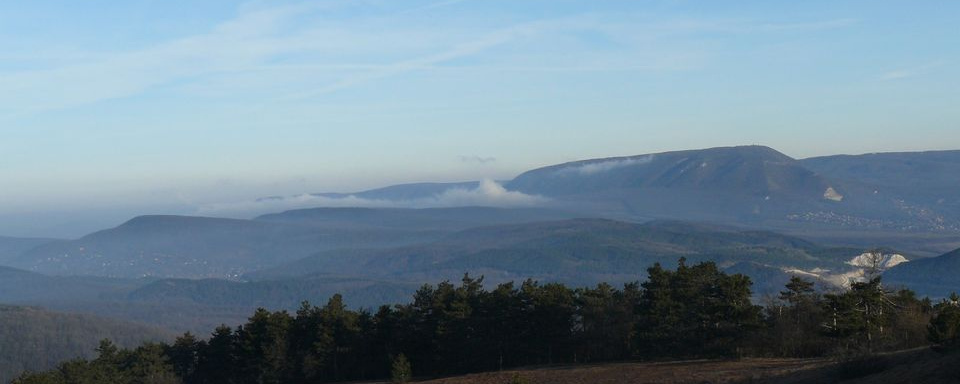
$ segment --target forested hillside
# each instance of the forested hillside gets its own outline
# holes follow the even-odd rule
[[[618,283],[636,280],[650,266],[657,262],[670,263],[682,256],[692,261],[714,261],[723,267],[746,261],[774,267],[842,270],[850,268],[845,262],[863,251],[857,249],[825,247],[798,238],[765,231],[753,231],[714,225],[668,221],[657,221],[641,224],[599,219],[566,220],[482,227],[464,230],[426,244],[393,248],[327,251],[277,267],[245,275],[250,280],[270,280],[316,274],[374,277],[382,279],[433,281],[456,278],[466,270],[488,275],[494,283],[529,278],[578,285],[591,285],[603,281]]]
[[[603,281],[615,285],[640,280],[653,263],[671,264],[680,256],[692,263],[713,260],[722,271],[750,276],[754,300],[777,293],[793,273],[810,272],[809,277],[836,284],[848,274],[855,277],[859,268],[848,263],[864,249],[825,246],[788,235],[712,224],[669,221],[634,223],[602,219],[569,219],[483,226],[449,233],[435,240],[416,245],[390,246],[375,242],[370,248],[326,250],[285,264],[278,258],[268,262],[281,265],[241,276],[237,279],[123,278],[48,275],[0,266],[0,302],[38,306],[59,310],[93,313],[125,320],[155,324],[171,329],[201,333],[222,323],[238,324],[256,307],[294,311],[302,301],[321,302],[338,292],[349,298],[350,308],[374,308],[386,303],[401,302],[424,283],[459,279],[464,272],[485,276],[487,285],[529,279],[578,286],[592,286]],[[190,244],[206,244],[199,250],[188,251],[200,260],[227,267],[232,254],[254,246],[258,236],[230,245],[228,239],[241,238],[251,226],[250,222],[171,217],[147,217],[90,238],[113,249],[185,249]],[[361,232],[375,225],[379,218],[395,218],[381,225],[393,228],[409,218],[420,218],[422,225],[453,225],[463,213],[472,212],[490,221],[522,221],[526,215],[494,209],[394,210],[360,210],[356,218],[349,209],[296,211],[271,218],[269,225],[293,225],[315,238],[322,237],[324,226],[344,225]],[[121,232],[134,233],[133,240],[119,242]],[[281,241],[287,232],[280,231],[271,244]],[[212,231],[224,237],[206,238]],[[189,223],[180,230],[175,223]],[[939,298],[942,293],[927,293]]]
[[[885,278],[894,283],[909,287],[922,294],[935,296],[944,295],[946,291],[959,289],[960,285],[960,263],[960,248],[951,252],[935,257],[927,258],[904,264],[891,269],[884,274]]]
[[[0,305],[0,382],[6,383],[19,373],[25,370],[35,371],[49,369],[66,360],[78,358],[90,358],[96,356],[95,349],[101,339],[109,339],[123,347],[134,347],[146,341],[164,341],[173,339],[173,335],[158,328],[85,315],[59,313],[31,307],[20,307]]]
[[[381,307],[375,312],[348,310],[342,295],[334,295],[322,308],[305,303],[295,312],[258,310],[240,327],[219,326],[206,341],[187,333],[171,345],[147,344],[132,350],[119,350],[107,343],[101,346],[96,360],[65,363],[58,370],[20,376],[17,384],[117,382],[212,383],[304,383],[387,378],[402,382],[413,376],[427,377],[492,370],[535,364],[577,364],[629,359],[646,359],[763,356],[780,357],[859,355],[923,346],[931,342],[950,349],[960,341],[960,309],[955,299],[934,304],[905,290],[889,291],[876,276],[843,292],[818,292],[811,281],[793,277],[776,299],[762,307],[750,303],[750,278],[722,273],[711,261],[688,266],[683,258],[676,269],[666,269],[658,264],[649,269],[647,282],[626,284],[619,289],[607,284],[575,289],[556,283],[542,284],[532,281],[499,284],[493,290],[484,290],[483,280],[464,276],[459,286],[448,282],[420,287],[409,304]]]
[[[59,241],[59,240],[39,238],[20,238],[0,236],[0,265],[6,265],[19,255],[38,246]]]

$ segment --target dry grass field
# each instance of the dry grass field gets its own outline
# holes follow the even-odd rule
[[[798,371],[813,370],[830,364],[830,360],[822,359],[744,359],[735,361],[698,360],[671,362],[649,363],[624,363],[562,367],[550,367],[474,374],[456,377],[437,379],[422,382],[433,384],[506,384],[515,382],[533,384],[551,384],[558,383],[581,384],[650,383],[735,383],[766,379],[790,374]]]
[[[587,384],[693,383],[770,384],[833,383],[864,384],[909,383],[960,383],[960,352],[944,355],[928,349],[918,349],[865,358],[842,361],[822,358],[814,359],[783,359],[753,358],[738,360],[693,360],[669,362],[625,363],[552,367],[538,367],[417,381],[423,384]]]

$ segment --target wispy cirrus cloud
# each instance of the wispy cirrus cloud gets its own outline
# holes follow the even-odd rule
[[[656,41],[678,34],[704,32],[764,32],[814,30],[845,27],[857,23],[853,18],[793,23],[776,23],[694,20],[626,22],[610,15],[583,13],[543,19],[529,18],[509,23],[482,23],[466,26],[442,22],[439,27],[425,28],[416,23],[425,11],[457,7],[467,0],[444,0],[399,11],[345,1],[285,4],[251,3],[240,7],[235,18],[212,25],[208,32],[169,40],[121,52],[82,52],[73,48],[57,59],[57,54],[42,50],[34,59],[45,60],[50,64],[27,70],[0,70],[0,115],[9,117],[80,106],[144,94],[171,84],[190,95],[220,97],[255,93],[261,106],[308,100],[416,71],[463,71],[554,73],[685,70],[699,66],[704,56],[695,49],[679,49]],[[606,51],[578,43],[581,35],[602,36],[621,45],[616,51]],[[328,15],[358,7],[371,16],[341,19]],[[477,63],[463,64],[464,59],[485,57]],[[7,53],[23,57],[29,53]],[[893,72],[888,77],[904,76]]]
[[[454,5],[465,2],[470,0],[444,0],[425,5],[420,7],[411,8],[400,13],[410,13],[430,10]]]
[[[500,29],[468,41],[456,44],[437,53],[433,53],[411,59],[401,60],[375,69],[344,77],[332,83],[312,90],[291,94],[274,101],[283,102],[307,99],[349,88],[355,86],[417,70],[429,69],[438,64],[478,54],[495,47],[506,44],[516,39],[538,33],[544,28],[549,27],[551,23],[537,21]]]
[[[940,61],[933,62],[911,67],[901,68],[885,72],[878,77],[882,81],[891,81],[915,77],[927,74],[932,70],[944,65],[944,62]]]
[[[827,30],[850,27],[859,23],[859,20],[854,18],[841,18],[837,19],[822,20],[801,22],[761,23],[751,24],[745,28],[746,30],[774,32],[781,31],[810,31]]]
[[[475,164],[486,164],[493,163],[497,161],[497,157],[488,156],[468,155],[459,156],[462,163]]]
[[[321,2],[263,7],[242,6],[237,16],[213,26],[207,33],[173,39],[136,49],[116,52],[83,52],[73,49],[62,53],[50,52],[9,54],[25,59],[44,60],[52,64],[34,69],[0,71],[0,115],[17,115],[73,107],[141,94],[159,86],[183,82],[192,83],[211,75],[242,74],[251,78],[259,76],[265,71],[286,71],[294,67],[334,76],[345,71],[358,72],[391,73],[398,69],[397,64],[332,59],[324,56],[368,56],[374,54],[402,54],[430,48],[448,38],[415,27],[392,31],[389,35],[347,26],[341,21],[324,22],[324,12],[351,6],[347,3]],[[290,60],[296,56],[318,56],[309,60]],[[330,87],[334,89],[347,83],[341,80]]]
[[[460,71],[591,72],[604,71],[640,71],[687,67],[685,54],[658,54],[591,61],[584,59],[589,56],[554,52],[563,36],[588,31],[629,34],[637,31],[607,29],[610,24],[595,16],[575,15],[551,19],[531,19],[508,24],[489,23],[484,25],[461,26],[451,23],[435,29],[418,26],[416,15],[430,9],[453,7],[465,1],[449,0],[399,12],[380,14],[357,20],[329,18],[326,13],[359,5],[349,2],[327,2],[272,6],[243,6],[236,17],[212,26],[208,32],[164,41],[139,48],[116,52],[85,52],[72,49],[62,55],[45,51],[33,59],[47,58],[48,65],[22,70],[0,70],[0,116],[13,116],[74,107],[143,94],[168,85],[215,95],[223,85],[222,95],[234,94],[238,84],[250,84],[264,102],[280,103],[310,99],[414,71],[431,70]],[[476,65],[444,66],[451,62],[482,55],[512,44],[551,48],[536,54],[542,57],[506,57]],[[227,78],[229,82],[217,84],[217,77]]]
[[[291,40],[269,38],[280,29],[284,21],[311,8],[300,5],[256,10],[244,13],[234,19],[219,24],[210,33],[182,38],[135,50],[95,55],[53,68],[0,73],[0,103],[6,111],[31,112],[71,107],[138,94],[152,87],[185,78],[223,71],[256,63],[267,57],[298,48]]]
[[[350,195],[342,197],[333,197],[304,194],[295,196],[253,200],[230,203],[209,204],[199,207],[196,214],[210,216],[247,218],[263,214],[295,209],[331,207],[396,208],[437,208],[475,206],[498,207],[531,207],[546,204],[550,199],[537,195],[531,195],[508,190],[495,181],[487,179],[480,182],[476,188],[452,188],[428,197],[401,200],[379,199],[371,199]]]

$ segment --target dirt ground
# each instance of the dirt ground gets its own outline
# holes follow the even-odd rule
[[[774,377],[788,375],[794,372],[812,370],[829,365],[831,361],[824,359],[745,359],[734,361],[701,360],[655,363],[627,363],[550,368],[543,368],[472,374],[463,376],[425,381],[420,383],[441,384],[511,384],[515,376],[519,378],[518,383],[533,384],[585,384],[660,383],[735,383],[769,379]]]
[[[527,368],[498,372],[479,373],[453,377],[414,381],[415,383],[440,384],[596,384],[676,383],[779,384],[836,383],[855,384],[922,383],[927,384],[960,383],[960,351],[944,353],[925,348],[888,353],[857,359],[786,359],[752,358],[737,360],[693,360],[669,362],[625,363]]]

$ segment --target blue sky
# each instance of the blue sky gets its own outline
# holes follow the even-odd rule
[[[83,210],[187,213],[196,207],[269,195],[354,190],[402,182],[505,179],[529,168],[578,159],[739,144],[765,144],[797,157],[842,153],[960,148],[960,34],[956,33],[960,4],[954,1],[566,1],[562,0],[308,1],[100,1],[3,2],[0,6],[0,172],[0,233],[17,232],[14,222],[35,213],[58,218]]]

